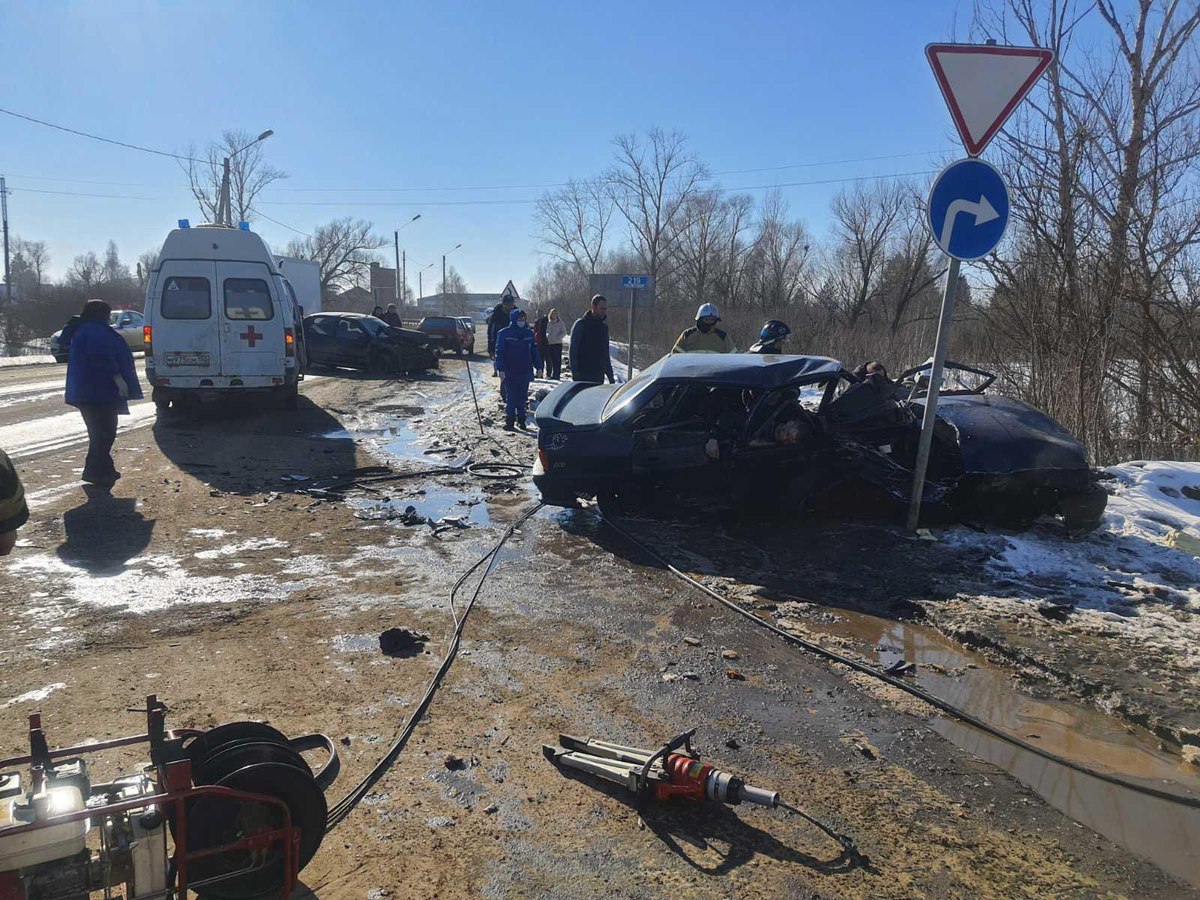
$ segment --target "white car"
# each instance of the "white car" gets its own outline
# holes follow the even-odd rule
[[[126,343],[132,351],[142,351],[144,347],[144,339],[143,332],[144,318],[142,313],[131,310],[115,310],[110,313],[109,325],[120,333]],[[62,329],[52,335],[49,341],[50,352],[54,357],[56,362],[63,363],[68,360],[69,348],[61,348],[61,341]]]

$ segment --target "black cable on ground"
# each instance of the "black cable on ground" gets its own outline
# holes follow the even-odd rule
[[[470,575],[487,562],[486,568],[461,616],[454,612],[455,628],[450,645],[441,664],[431,680],[420,702],[414,710],[386,754],[364,779],[329,809],[326,824],[327,833],[342,822],[369,791],[384,775],[399,756],[431,702],[436,691],[456,658],[466,621],[489,575],[501,549],[522,524],[539,511],[545,505],[539,502],[523,513],[510,525],[494,546],[456,581],[450,593],[451,610],[454,610],[454,599],[457,592]]]
[[[788,642],[821,657],[847,666],[910,694],[952,717],[1016,747],[1077,772],[1090,776],[1110,784],[1165,801],[1200,809],[1200,799],[1189,797],[1128,781],[1059,756],[1006,733],[924,690],[888,675],[880,670],[801,638],[760,619],[745,609],[677,568],[644,541],[636,539],[600,511],[601,520],[626,540],[648,554],[673,574],[756,625],[767,629]]]
[[[526,474],[531,466],[519,463],[491,462],[470,463],[465,470],[475,477],[490,479],[506,479],[520,477]]]

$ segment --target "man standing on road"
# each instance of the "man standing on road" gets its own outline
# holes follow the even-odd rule
[[[696,325],[682,332],[671,352],[675,353],[698,352],[728,353],[737,351],[726,331],[717,327],[720,317],[716,305],[707,302],[699,307],[696,317]]]
[[[111,308],[105,301],[95,299],[86,301],[81,314],[82,321],[73,339],[66,379],[65,403],[79,408],[88,431],[89,447],[82,477],[83,481],[110,488],[121,475],[116,470],[110,453],[117,431],[118,415],[129,415],[128,399],[140,399],[143,395],[130,350],[122,336],[107,324]]]
[[[534,332],[540,355],[542,361],[537,372],[538,377],[542,377],[544,368],[548,366],[548,360],[549,348],[547,336],[547,330],[549,322],[548,314],[544,312],[540,312],[536,320],[534,327]]]
[[[503,430],[512,432],[515,418],[523,431],[526,427],[529,385],[536,369],[540,368],[542,363],[534,335],[527,322],[526,314],[517,308],[510,313],[510,325],[497,334],[495,344],[495,362],[503,377],[502,385],[506,385],[506,423]]]
[[[385,322],[391,327],[402,328],[402,321],[394,303],[390,303],[381,318]]]
[[[0,556],[8,555],[15,546],[17,529],[28,521],[29,514],[21,482],[11,461],[4,452],[0,450]]]
[[[574,323],[571,331],[569,356],[572,380],[578,381],[602,383],[606,376],[609,383],[615,383],[611,362],[609,335],[609,329],[605,321],[607,314],[607,299],[602,295],[598,294],[592,297],[589,311]]]
[[[489,358],[495,362],[496,356],[496,336],[500,331],[509,326],[511,314],[515,307],[515,300],[512,295],[505,293],[488,318],[487,342],[487,350]],[[500,394],[503,402],[505,395],[505,386],[502,379],[500,387]],[[500,372],[499,367],[494,365],[493,377],[498,376]]]

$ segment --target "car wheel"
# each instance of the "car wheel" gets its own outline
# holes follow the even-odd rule
[[[1107,492],[1098,485],[1092,483],[1086,491],[1065,496],[1060,499],[1057,512],[1062,516],[1066,528],[1073,533],[1085,533],[1096,529],[1102,522],[1108,498]]]
[[[54,357],[55,362],[60,364],[68,362],[68,355],[64,354],[55,354]]]

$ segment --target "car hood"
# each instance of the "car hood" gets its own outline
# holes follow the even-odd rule
[[[388,333],[381,339],[392,342],[425,344],[437,338],[426,333],[410,329],[397,328],[393,326],[389,328]]]
[[[1010,474],[1018,472],[1044,470],[1076,470],[1089,468],[1085,447],[1051,417],[1022,401],[1002,396],[972,395],[941,396],[937,406],[938,417],[956,430],[965,472],[969,474]],[[918,399],[913,405],[924,410],[924,402]]]

